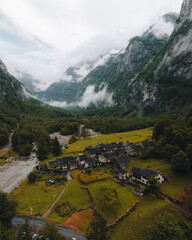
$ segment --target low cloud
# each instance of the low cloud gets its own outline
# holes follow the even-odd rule
[[[53,101],[47,102],[49,104],[56,107],[67,108],[72,108],[77,107],[86,108],[90,105],[92,104],[96,106],[98,106],[101,104],[107,106],[111,106],[114,104],[113,99],[113,93],[109,93],[107,90],[107,86],[105,85],[103,85],[101,90],[97,92],[95,92],[95,86],[93,85],[89,85],[81,98],[78,102],[75,102],[68,104],[64,101],[62,102],[57,101]]]
[[[105,102],[105,104],[109,106],[109,105],[113,105],[113,99],[112,101],[113,94],[108,92],[107,90],[107,86],[104,86],[103,89],[96,93],[95,90],[95,86],[93,85],[89,85],[86,89],[86,90],[83,95],[79,103],[78,104],[79,107],[87,108],[90,104],[94,104],[94,105],[98,106],[100,103]]]

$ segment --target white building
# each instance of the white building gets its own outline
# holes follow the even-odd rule
[[[157,179],[157,183],[160,184],[164,181],[164,177],[162,176],[160,171],[156,171],[152,170],[149,168],[144,169],[136,167],[134,167],[131,169],[132,175],[132,180],[140,182],[146,185],[148,185],[148,180],[153,177],[153,178]]]

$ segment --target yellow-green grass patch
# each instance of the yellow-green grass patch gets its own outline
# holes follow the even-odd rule
[[[111,168],[107,167],[99,167],[99,166],[96,168],[91,169],[91,173],[90,174],[86,173],[81,173],[80,175],[80,179],[87,183],[91,181],[104,179],[110,177],[112,177],[111,170]]]
[[[128,240],[126,239],[133,240],[146,240],[148,239],[147,232],[147,227],[158,215],[162,211],[168,206],[171,207],[163,200],[157,199],[156,197],[150,196],[145,196],[145,198],[137,205],[135,210],[132,212],[119,223],[111,233],[112,240]]]
[[[15,199],[17,200],[18,204],[17,210],[19,214],[33,215],[37,214],[41,214],[41,215],[47,210],[48,210],[59,194],[63,189],[64,188],[66,183],[62,185],[59,185],[59,184],[47,187],[46,186],[44,181],[33,183],[35,184],[28,184],[27,179],[21,184],[21,185],[10,194],[10,198]]]
[[[73,178],[65,191],[58,202],[57,202],[56,206],[58,206],[65,202],[69,202],[76,207],[76,210],[87,207],[88,206],[92,204],[91,200],[86,189],[82,189],[86,187],[78,181],[80,180],[74,179]],[[66,220],[69,216],[61,217],[54,209],[48,218],[50,220],[58,222],[62,222]]]
[[[105,180],[105,181],[93,183],[88,185],[90,190],[94,197],[96,201],[96,208],[102,216],[106,219],[108,224],[112,223],[121,215],[132,205],[137,201],[139,201],[140,198],[134,194],[134,188],[130,186],[124,186],[124,187],[118,184],[111,180]],[[107,206],[103,206],[99,201],[100,191],[100,187],[109,187],[116,190],[117,192],[117,201],[112,207],[108,208]],[[132,190],[130,193],[130,189]]]
[[[184,173],[179,173],[175,172],[172,168],[172,165],[164,160],[160,159],[149,159],[145,160],[137,159],[131,159],[131,161],[127,169],[130,173],[133,166],[147,168],[145,167],[149,167],[152,169],[157,171],[159,169],[161,170],[161,174],[166,177],[169,178],[172,183],[173,184],[170,184],[167,182],[162,183],[160,187],[160,190],[164,193],[168,195],[174,195],[183,192],[187,186],[191,186],[192,180],[192,172]]]
[[[77,155],[85,150],[86,146],[90,145],[95,146],[100,142],[105,143],[117,142],[121,141],[125,144],[127,141],[128,140],[131,142],[139,142],[144,140],[152,136],[152,128],[146,128],[148,129],[137,130],[126,132],[121,133],[105,134],[96,137],[80,140],[72,144],[68,145],[68,148],[64,150],[63,149],[63,154],[66,155]]]

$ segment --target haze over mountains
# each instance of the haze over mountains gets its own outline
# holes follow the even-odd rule
[[[86,61],[82,62],[67,69],[60,81],[52,84],[44,91],[35,91],[33,83],[32,76],[26,73],[22,73],[21,79],[30,91],[39,98],[55,106],[64,107],[89,107],[91,104],[97,107],[112,106],[116,105],[125,108],[132,107],[144,107],[149,106],[151,112],[155,109],[169,109],[179,107],[190,103],[192,97],[191,90],[192,69],[191,65],[192,61],[192,50],[191,43],[192,35],[191,31],[192,19],[192,0],[184,0],[179,17],[176,13],[168,13],[159,18],[156,22],[141,35],[130,39],[127,47],[122,49],[114,50],[102,55],[94,60]],[[27,47],[31,45],[31,41],[35,43],[34,46],[37,50],[44,47],[50,49],[52,47],[34,38],[30,38],[30,41],[23,45]],[[23,96],[22,91],[26,92],[25,88],[17,83],[20,94],[17,95]],[[3,67],[1,72],[5,72],[10,80],[10,76]],[[1,93],[1,100],[5,97],[4,90]],[[22,41],[21,33],[18,37],[18,42]],[[11,33],[5,33],[6,37],[11,37]],[[16,50],[21,52],[22,45]],[[5,88],[5,81],[0,84]]]
[[[119,51],[112,51],[101,57],[97,60],[93,62],[86,62],[70,68],[64,73],[63,80],[57,83],[52,84],[45,92],[39,92],[37,96],[42,99],[49,102],[53,105],[57,106],[70,107],[76,106],[83,107],[87,107],[91,104],[95,104],[97,106],[107,106],[119,103],[118,102],[119,96],[121,89],[124,89],[127,82],[129,82],[146,66],[148,62],[152,60],[171,34],[173,30],[175,22],[178,16],[176,13],[170,13],[161,17],[140,37],[136,37],[131,39],[126,49],[123,49]]]

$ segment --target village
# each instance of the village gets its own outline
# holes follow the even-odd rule
[[[166,178],[161,175],[160,169],[156,170],[148,168],[150,167],[145,168],[133,167],[129,173],[126,169],[132,158],[138,158],[139,154],[143,149],[141,145],[133,143],[127,141],[124,147],[123,142],[100,143],[95,147],[90,145],[85,148],[84,153],[77,156],[67,156],[49,161],[47,167],[47,164],[41,164],[36,167],[38,173],[41,174],[49,172],[58,175],[68,175],[72,171],[76,169],[81,169],[83,173],[91,173],[91,169],[96,168],[99,166],[110,166],[114,171],[116,176],[119,180],[133,182],[145,186],[149,186],[149,179],[155,178],[159,186]],[[135,194],[141,196],[145,195],[145,188],[140,187],[140,185],[134,185],[138,186],[135,190]],[[146,140],[151,147],[153,146],[153,142],[150,140]],[[51,180],[48,182],[54,184],[55,182]]]
[[[171,211],[179,208],[188,218],[188,200],[191,195],[191,178],[190,173],[185,175],[180,175],[173,171],[171,164],[163,159],[150,158],[146,159],[144,155],[146,151],[154,148],[154,142],[151,138],[151,128],[143,130],[138,130],[126,133],[122,133],[107,135],[103,135],[93,138],[88,138],[63,146],[62,154],[57,157],[51,155],[43,161],[36,162],[36,167],[32,173],[36,176],[36,180],[29,184],[29,177],[10,193],[10,198],[19,200],[18,210],[19,214],[41,219],[59,224],[73,229],[82,234],[86,234],[88,228],[96,213],[101,215],[107,222],[107,230],[115,240],[123,230],[126,236],[129,233],[138,235],[136,231],[138,227],[146,231],[150,228],[150,224],[142,225],[143,221],[148,222],[160,211],[164,211],[165,208]],[[109,200],[112,195],[113,203],[102,201],[103,197]],[[132,220],[135,226],[129,224]]]

